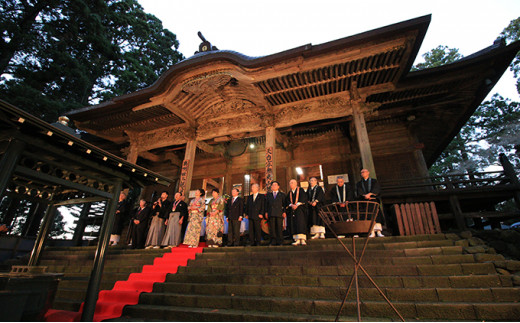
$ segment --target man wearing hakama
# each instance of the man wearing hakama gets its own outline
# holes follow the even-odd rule
[[[175,200],[172,204],[171,212],[169,214],[169,218],[165,222],[166,227],[166,231],[161,245],[167,248],[177,247],[180,243],[182,237],[181,234],[181,228],[182,222],[187,216],[187,204],[183,201],[183,197],[179,191],[175,195]]]
[[[167,200],[168,196],[168,192],[164,191],[161,196],[154,204],[152,214],[152,219],[148,233],[147,237],[146,242],[147,249],[154,248],[160,248],[164,234],[165,228],[165,221],[168,217],[171,207],[171,203]]]

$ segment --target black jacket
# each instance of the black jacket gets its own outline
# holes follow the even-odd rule
[[[309,185],[307,192],[308,202],[310,203],[314,200],[318,201],[316,205],[317,207],[321,206],[325,204],[325,195],[324,191],[322,187],[318,185],[314,186],[314,191]]]
[[[141,225],[142,222],[147,224],[147,221],[150,215],[151,209],[151,208],[147,206],[141,210],[140,207],[139,207],[134,210],[132,217],[132,221],[135,220],[139,220]]]
[[[188,217],[188,207],[186,202],[181,200],[176,207],[175,211],[173,209],[175,202],[174,200],[171,204],[171,212],[176,212],[180,212],[180,216],[179,220],[182,219],[184,220],[182,221],[187,221]]]
[[[373,193],[377,196],[379,196],[381,191],[380,185],[376,179],[370,178],[365,181],[363,179],[356,184],[356,195],[358,199],[363,200],[364,200],[363,194],[364,195],[365,195],[369,193]],[[368,180],[370,180],[370,185],[369,185]],[[367,186],[370,186],[370,190],[369,187]]]
[[[232,198],[231,196],[226,205],[227,213],[228,220],[237,220],[240,218],[239,217],[243,216],[244,210],[244,205],[243,198],[239,197],[238,196],[233,204],[233,196]]]
[[[171,210],[171,202],[168,200],[164,200],[166,201],[161,201],[161,206],[158,205],[160,204],[155,205],[153,209],[153,216],[158,215],[160,218],[167,219],[169,218],[169,214]]]
[[[258,193],[256,198],[254,202],[253,199],[253,194],[249,195],[247,199],[247,201],[245,209],[245,213],[248,217],[249,220],[257,220],[261,219],[258,216],[259,214],[264,215],[265,213],[265,195],[263,194]]]
[[[282,214],[286,212],[286,206],[287,208],[286,199],[286,194],[280,191],[279,190],[275,199],[272,192],[268,193],[266,197],[265,211],[268,215],[268,217],[282,217]]]
[[[340,202],[339,198],[338,197],[338,190],[335,188],[339,187],[338,188],[340,187],[336,184],[331,188],[330,193],[331,200],[333,203],[336,202]],[[346,189],[345,195],[346,199],[346,201],[350,201],[353,199],[353,195],[350,190],[347,183],[346,182],[343,186],[344,189]],[[343,190],[339,189],[339,194],[341,199],[343,199]],[[345,201],[340,201],[343,202]]]

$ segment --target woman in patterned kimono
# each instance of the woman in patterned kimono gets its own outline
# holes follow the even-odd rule
[[[213,197],[210,201],[206,218],[206,241],[209,247],[218,247],[222,245],[222,236],[224,228],[223,210],[225,206],[224,199],[219,196],[219,190],[215,188],[212,192]],[[221,232],[220,236],[219,236],[218,232]]]
[[[189,247],[194,248],[198,247],[200,239],[201,228],[201,224],[203,220],[205,208],[205,191],[202,189],[197,189],[195,193],[195,197],[190,203],[188,207],[189,217],[189,222],[184,239],[183,243]]]

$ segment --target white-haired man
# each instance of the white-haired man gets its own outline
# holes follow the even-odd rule
[[[297,181],[295,179],[291,179],[289,183],[290,189],[286,197],[287,201],[288,209],[291,215],[292,219],[291,223],[292,229],[293,238],[295,241],[292,245],[306,245],[307,219],[307,207],[306,207],[308,200],[306,192],[302,188],[297,185]]]

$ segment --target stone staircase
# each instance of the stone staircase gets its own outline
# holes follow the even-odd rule
[[[52,308],[71,311],[78,311],[85,297],[90,273],[91,273],[95,251],[96,247],[47,247],[43,253],[39,265],[48,267],[46,272],[53,272],[64,273],[64,276],[60,282]],[[147,265],[152,264],[155,258],[161,256],[166,252],[170,252],[170,250],[157,249],[143,250],[137,250],[127,249],[122,246],[109,247],[105,260],[104,270],[101,282],[100,289],[112,289],[116,281],[121,280],[126,280],[131,273],[141,272],[143,265]]]
[[[155,283],[153,292],[141,294],[138,305],[126,306],[121,317],[112,321],[329,321],[334,320],[353,270],[352,261],[335,239],[310,240],[307,246],[245,247],[206,249],[185,267],[180,267],[177,274],[168,275],[165,283]],[[406,320],[439,321],[504,321],[519,320],[520,314],[519,261],[507,260],[475,237],[452,234],[376,238],[370,240],[362,264]],[[359,280],[360,288],[362,319],[374,321],[398,320],[397,316],[362,273]],[[355,293],[352,289],[340,320],[356,320]],[[364,239],[359,239],[356,246],[360,248]]]

